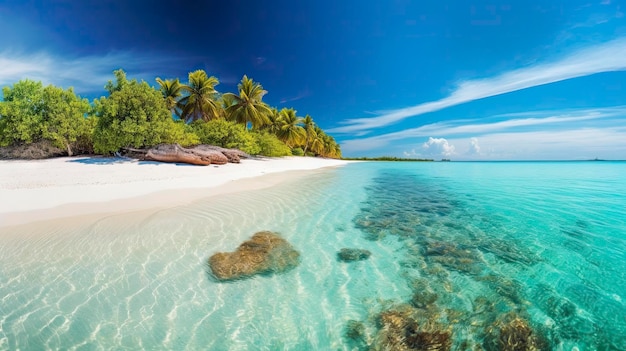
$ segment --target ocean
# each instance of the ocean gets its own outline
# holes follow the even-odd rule
[[[64,219],[0,229],[0,350],[188,349],[223,350],[367,350],[371,349],[486,350],[626,350],[626,162],[364,162],[295,176],[273,188],[224,195],[158,211],[143,211],[103,216],[96,219]],[[258,231],[276,231],[301,253],[298,266],[285,272],[223,282],[213,276],[206,260],[217,252],[232,251]],[[369,258],[351,262],[339,261],[337,253],[344,247],[370,251]]]

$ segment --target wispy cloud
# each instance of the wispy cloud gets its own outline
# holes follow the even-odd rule
[[[473,153],[472,138],[466,138],[448,139],[449,143],[457,145],[468,145],[467,149],[461,149],[452,157],[456,160],[536,160],[591,159],[595,158],[612,159],[624,159],[626,154],[626,127],[615,126],[602,128],[589,127],[564,130],[513,132],[486,134],[480,137],[480,153]]]
[[[288,102],[292,102],[295,101],[311,96],[311,91],[307,88],[306,88],[303,90],[298,92],[297,96],[283,98],[280,100],[280,104],[284,104]]]
[[[626,116],[626,106],[589,109],[572,109],[556,111],[531,111],[487,117],[487,120],[498,120],[493,122],[479,123],[475,120],[458,120],[429,124],[418,127],[371,137],[347,140],[341,143],[343,150],[351,152],[365,151],[383,147],[394,141],[412,138],[435,136],[444,137],[467,135],[475,136],[490,133],[497,133],[515,129],[553,125],[558,125],[562,128],[574,128],[583,122],[592,120],[607,119]],[[505,120],[502,118],[510,118]]]
[[[0,54],[0,86],[6,86],[25,78],[41,81],[45,84],[53,84],[65,87],[73,86],[78,93],[86,93],[103,91],[104,84],[113,77],[112,71],[121,67],[129,72],[132,77],[149,80],[153,79],[155,75],[167,73],[167,69],[180,60],[176,58],[159,55],[138,54],[127,52],[111,53],[107,55],[69,58],[57,56],[43,52],[31,54],[22,54],[5,52]]]
[[[574,78],[605,72],[626,70],[626,38],[621,38],[602,44],[576,51],[560,59],[507,72],[495,77],[463,81],[459,83],[449,96],[439,100],[420,104],[386,113],[376,117],[349,119],[342,122],[343,126],[338,127],[328,130],[332,133],[350,133],[367,131],[396,123],[407,118],[439,110],[456,105],[484,98]]]

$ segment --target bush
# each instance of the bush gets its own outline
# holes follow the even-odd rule
[[[3,89],[4,101],[0,102],[0,145],[6,146],[11,145],[22,145],[45,140],[51,141],[55,147],[62,148],[71,156],[73,152],[73,146],[84,131],[89,125],[85,117],[90,110],[88,101],[77,96],[71,88],[66,90],[50,85],[45,87],[39,82],[27,80],[21,80],[12,86]]]
[[[196,145],[201,143],[199,138],[196,134],[192,127],[181,120],[177,120],[179,121],[174,121],[173,127],[171,131],[171,134],[166,141],[166,143],[177,143],[184,147]]]
[[[292,155],[297,156],[304,156],[304,151],[300,148],[298,147],[291,150]]]
[[[84,120],[84,122],[81,127],[78,131],[76,139],[71,145],[74,154],[79,155],[94,154],[93,136],[98,120],[95,116],[90,116]]]
[[[200,143],[214,145],[226,148],[236,148],[250,154],[258,154],[260,150],[252,133],[246,130],[244,125],[222,119],[217,119],[206,122],[201,120],[194,121],[190,126],[199,138]]]
[[[98,106],[101,115],[94,133],[94,150],[99,153],[111,154],[124,147],[143,148],[150,147],[162,143],[171,143],[192,144],[197,141],[191,133],[185,131],[185,127],[173,120],[170,113],[160,92],[150,86],[146,82],[126,81],[123,72],[115,71],[118,81],[116,86],[111,86],[109,90],[111,93],[109,97],[100,99]]]
[[[271,157],[289,156],[291,155],[291,151],[289,147],[274,135],[266,132],[256,132],[254,134],[256,142],[260,150],[258,154]]]

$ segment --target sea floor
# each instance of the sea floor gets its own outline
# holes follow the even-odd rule
[[[575,350],[626,350],[626,179],[625,163],[450,163],[359,163],[300,176],[268,189],[229,194],[167,209],[42,222],[0,229],[0,349],[199,349],[222,350],[363,350],[371,349],[498,350],[524,342],[526,349]],[[300,264],[288,272],[220,283],[212,274],[206,260],[214,253],[232,250],[262,229],[277,232],[300,252]],[[344,247],[370,250],[370,258],[354,262],[339,261],[336,254]]]

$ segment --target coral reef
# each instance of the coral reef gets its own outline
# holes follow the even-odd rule
[[[372,350],[396,350],[400,351],[409,350],[439,351],[444,350],[450,350],[452,345],[451,332],[436,324],[427,323],[418,323],[417,319],[416,311],[402,306],[400,309],[396,309],[384,311],[378,316],[378,326],[379,328]]]
[[[234,252],[226,253],[217,253],[211,256],[208,261],[213,275],[219,280],[224,281],[245,278],[258,274],[264,274],[281,273],[294,268],[299,264],[299,258],[300,254],[284,239],[275,233],[267,231],[262,231],[253,235],[251,239],[241,244]]]
[[[523,318],[515,312],[509,312],[496,320],[492,325],[487,328],[487,336],[485,340],[485,348],[490,351],[524,351],[547,350],[549,349],[542,335],[531,328],[527,320]]]

